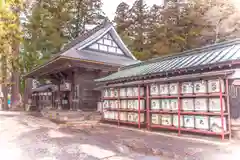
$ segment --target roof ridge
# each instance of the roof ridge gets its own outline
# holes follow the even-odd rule
[[[155,63],[161,60],[165,60],[174,58],[183,56],[190,55],[198,54],[204,51],[209,51],[211,49],[216,49],[221,48],[235,44],[240,44],[240,38],[236,38],[236,39],[227,40],[225,41],[213,44],[207,45],[200,47],[192,49],[177,53],[173,53],[170,55],[160,56],[156,58],[154,58],[144,61],[131,65],[121,67],[120,70],[123,70],[128,69],[142,65],[148,64]]]
[[[86,32],[82,34],[75,38],[81,37],[85,35],[91,35],[89,34],[93,32],[94,33],[98,31],[100,29],[104,27],[109,24],[111,24],[110,20],[108,18],[104,19],[104,21],[95,27]]]
[[[55,54],[54,54],[53,58],[54,58],[61,55],[64,52],[71,48],[79,43],[79,40],[80,42],[83,37],[85,38],[83,39],[86,39],[91,36],[91,35],[95,33],[101,29],[107,26],[108,25],[112,25],[112,24],[108,18],[105,18],[103,22],[98,25],[90,30],[78,36],[72,40],[71,39],[70,43],[66,44],[65,46],[59,53]]]

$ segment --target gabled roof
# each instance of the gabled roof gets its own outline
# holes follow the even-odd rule
[[[162,57],[157,58],[131,65],[127,66],[121,68],[119,72],[114,73],[106,77],[101,78],[96,80],[97,82],[120,81],[129,80],[136,77],[139,79],[143,78],[147,76],[154,75],[158,74],[159,75],[177,72],[189,70],[189,69],[193,70],[197,68],[203,69],[205,67],[210,67],[214,65],[227,64],[231,64],[231,62],[235,61],[240,59],[240,39],[236,39],[234,40],[227,41],[220,43],[211,45],[183,52],[174,55]]]
[[[31,74],[32,75],[35,71],[48,67],[48,65],[57,60],[66,58],[67,59],[73,59],[77,60],[86,61],[90,63],[95,63],[119,67],[127,65],[134,64],[139,62],[141,61],[136,60],[136,59],[128,49],[119,36],[114,28],[112,24],[109,20],[105,20],[104,22],[91,30],[81,35],[69,43],[70,44],[65,45],[64,49],[54,56],[48,61],[44,64],[37,67],[30,72],[25,77]],[[120,55],[108,54],[105,53],[100,51],[90,51],[86,50],[86,47],[94,43],[106,34],[110,34],[113,39],[120,49],[123,51],[124,55]]]
[[[121,66],[126,65],[126,63],[120,64],[118,59],[125,59],[128,63],[127,62],[128,65],[133,64],[138,62],[131,52],[130,52],[117,33],[112,24],[112,23],[107,20],[104,21],[104,22],[91,30],[82,35],[78,37],[70,43],[65,46],[64,48],[57,56],[76,58],[95,61],[100,61],[100,62],[104,61],[106,63],[112,64],[116,63],[116,65],[120,65]],[[91,44],[92,44],[98,40],[106,34],[107,33],[111,34],[111,35],[120,48],[123,50],[124,54],[121,58],[117,55],[113,55],[111,56],[116,58],[111,58],[111,61],[106,61],[105,58],[110,55],[103,54],[102,56],[102,52],[98,51],[99,52],[99,56],[95,57],[91,54],[88,58],[88,55],[85,55],[85,48]]]

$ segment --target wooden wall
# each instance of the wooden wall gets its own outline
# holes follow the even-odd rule
[[[72,91],[72,105],[73,109],[79,109],[83,110],[90,109],[97,109],[97,102],[99,101],[100,97],[101,96],[100,91],[95,90],[96,86],[96,84],[94,81],[94,79],[105,76],[109,73],[107,72],[98,71],[90,70],[85,70],[81,69],[83,70],[78,70],[74,72],[73,86]]]
[[[232,134],[235,139],[240,139],[240,84],[234,84],[233,81],[235,80],[230,80],[229,86],[229,90],[230,106],[231,123],[232,130]]]

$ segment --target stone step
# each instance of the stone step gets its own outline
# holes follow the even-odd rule
[[[96,124],[100,122],[98,121],[72,121],[68,122],[65,123],[75,125],[84,124]]]

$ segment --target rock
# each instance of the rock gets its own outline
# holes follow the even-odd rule
[[[125,154],[130,154],[131,153],[129,148],[126,146],[121,144],[117,144],[116,147],[119,152]]]
[[[163,153],[161,149],[157,148],[152,148],[152,154],[155,155],[163,155]]]

